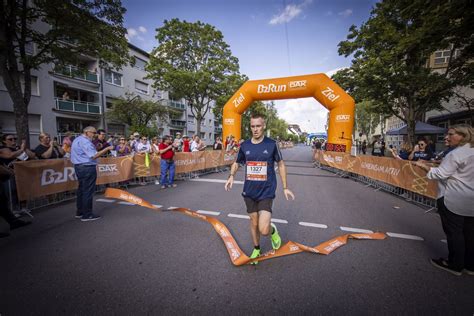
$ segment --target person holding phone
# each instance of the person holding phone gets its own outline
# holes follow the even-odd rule
[[[49,133],[41,133],[39,136],[39,140],[40,144],[34,149],[34,151],[38,159],[52,159],[63,158],[65,153],[64,149],[58,144],[56,136],[52,141]]]

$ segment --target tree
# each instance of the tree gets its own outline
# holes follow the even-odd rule
[[[38,0],[34,1],[4,0],[0,9],[0,74],[12,100],[15,118],[15,124],[18,137],[29,142],[28,107],[31,96],[31,69],[38,69],[43,65],[48,63],[71,64],[77,64],[81,55],[85,55],[97,57],[101,63],[120,67],[129,61],[127,43],[125,37],[126,29],[122,26],[125,9],[121,6],[120,1],[94,0],[78,0],[74,1],[52,0]],[[35,54],[29,54],[27,48],[34,43],[37,48]],[[49,25],[43,32],[38,29],[45,25]]]
[[[220,96],[226,93],[229,82],[235,79],[239,72],[238,59],[232,55],[228,45],[224,40],[222,33],[213,26],[198,21],[194,23],[173,19],[164,21],[164,26],[158,29],[156,38],[160,45],[153,50],[147,69],[149,78],[154,79],[154,87],[163,90],[168,90],[174,98],[179,99],[183,98],[188,104],[189,109],[197,121],[197,134],[200,134],[201,124],[212,103]]]
[[[355,91],[356,99],[372,101],[374,111],[383,114],[395,115],[408,125],[408,141],[414,143],[415,122],[421,119],[426,111],[441,108],[441,103],[448,100],[456,86],[463,85],[473,86],[473,63],[469,62],[473,57],[474,45],[472,39],[473,12],[469,2],[447,1],[443,2],[418,0],[385,0],[376,4],[368,21],[359,28],[352,26],[346,41],[339,43],[339,54],[347,57],[352,54],[354,58],[350,70],[343,72],[341,77],[346,77],[341,82],[354,85],[348,90]],[[433,71],[427,65],[430,56],[434,51],[449,48],[453,57],[444,72]]]
[[[380,115],[376,113],[372,107],[372,102],[368,101],[364,101],[356,103],[355,113],[355,117],[356,115],[355,121],[357,128],[357,130],[364,134],[368,137],[370,136],[377,126],[381,122]]]
[[[170,116],[174,114],[176,110],[170,109],[156,101],[147,100],[143,100],[140,96],[127,93],[125,97],[122,97],[116,100],[112,104],[112,108],[107,112],[107,116],[111,119],[117,122],[128,125],[133,132],[138,132],[143,135],[156,136],[158,129],[157,122],[164,122],[168,120]]]

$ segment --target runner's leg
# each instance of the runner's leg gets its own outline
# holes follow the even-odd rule
[[[259,233],[265,236],[269,235],[271,232],[271,212],[264,210],[262,210],[258,212],[258,227]]]
[[[259,218],[259,214],[256,212],[252,212],[254,213],[249,213],[250,219],[250,225],[252,238],[254,245],[255,246],[259,246],[260,234],[258,230]]]

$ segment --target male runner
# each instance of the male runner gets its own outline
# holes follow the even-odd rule
[[[251,220],[251,232],[254,245],[254,249],[250,258],[252,259],[257,258],[260,254],[260,235],[268,235],[271,231],[271,240],[273,249],[279,249],[281,245],[281,240],[276,227],[271,221],[272,206],[277,184],[275,172],[275,162],[278,162],[278,168],[283,187],[283,191],[287,200],[291,199],[295,199],[294,194],[287,187],[286,168],[276,141],[264,136],[265,124],[264,118],[260,115],[252,115],[250,122],[252,136],[251,140],[247,140],[241,144],[236,161],[232,164],[230,174],[225,186],[225,190],[228,191],[232,188],[235,174],[240,164],[246,164],[244,188],[242,194]],[[254,262],[251,264],[256,264],[259,262]]]

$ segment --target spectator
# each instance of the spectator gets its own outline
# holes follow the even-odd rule
[[[191,143],[190,148],[191,152],[199,151],[199,146],[200,140],[199,136],[195,135],[193,137],[193,141]]]
[[[408,142],[404,142],[401,146],[399,151],[397,154],[396,148],[390,148],[390,151],[393,157],[400,160],[408,160],[409,156],[412,151],[412,147]]]
[[[114,148],[110,146],[104,148],[98,152],[92,141],[93,137],[96,133],[96,128],[89,126],[83,129],[83,134],[77,137],[72,144],[71,153],[71,161],[73,164],[79,185],[77,191],[77,203],[76,218],[80,218],[83,221],[93,221],[99,219],[100,216],[93,214],[93,197],[95,189],[97,174],[96,169],[97,161],[96,159]]]
[[[160,178],[161,188],[164,189],[166,188],[168,183],[168,187],[174,187],[178,186],[174,183],[175,165],[174,160],[174,156],[176,149],[173,145],[171,138],[171,136],[165,136],[162,143],[159,146],[161,158],[161,165],[160,163],[161,171],[161,176]],[[167,180],[167,172],[168,174],[168,182]]]
[[[177,132],[174,141],[174,147],[177,149],[175,150],[179,152],[183,151],[183,139],[181,137],[181,133],[179,132]]]
[[[216,150],[222,150],[223,146],[222,144],[222,140],[221,137],[216,137],[216,139],[213,145],[213,149]]]
[[[151,151],[151,146],[149,142],[148,143],[148,139],[146,136],[142,136],[139,143],[136,145],[136,149],[137,153],[150,153]]]
[[[228,152],[232,150],[235,150],[236,146],[236,144],[235,139],[233,135],[229,135],[228,140],[226,147],[226,152]]]
[[[159,155],[159,145],[161,142],[161,138],[155,136],[155,137],[152,138],[151,147],[151,153],[153,153]]]
[[[70,98],[68,91],[65,91],[62,96],[62,99],[65,100],[69,100]]]
[[[441,181],[445,181],[445,190],[444,197],[440,198],[437,206],[441,219],[443,229],[447,236],[448,252],[448,258],[431,259],[432,265],[456,275],[461,275],[463,271],[470,275],[474,275],[474,160],[474,128],[465,124],[452,126],[448,130],[447,141],[450,147],[454,148],[442,161],[439,167],[431,167],[427,165],[421,159],[416,162],[416,165],[427,171],[427,178]]]
[[[382,151],[382,143],[380,139],[378,137],[377,140],[376,138],[372,144],[372,156],[383,156]]]
[[[115,146],[115,150],[117,154],[118,157],[129,155],[131,153],[131,149],[127,142],[126,143],[126,138],[122,136],[123,137],[119,137],[119,144]]]
[[[132,150],[136,152],[137,150],[137,146],[140,142],[140,134],[138,132],[134,132],[132,136],[131,136],[132,138],[130,142],[130,146]]]
[[[12,162],[21,157],[35,158],[35,154],[26,148],[26,142],[22,141],[20,148],[16,146],[16,137],[11,134],[5,134],[0,137],[1,141],[0,148],[0,200],[2,201],[0,204],[0,215],[9,225],[6,230],[4,236],[10,235],[8,230],[31,224],[31,222],[18,219],[9,207],[10,204],[15,205],[19,204],[16,191],[16,184],[14,176],[14,172]],[[11,202],[9,192],[11,189]]]
[[[38,159],[51,159],[62,158],[65,153],[63,149],[59,146],[56,140],[51,140],[50,134],[44,133],[39,134],[39,140],[40,144],[34,149],[34,151]]]
[[[183,152],[188,152],[192,151],[190,149],[190,141],[189,136],[185,135],[183,137]]]
[[[98,129],[100,130],[97,130],[97,136],[93,141],[93,143],[96,149],[96,151],[100,151],[105,148],[111,146],[106,140],[106,131],[102,129]],[[105,152],[104,155],[107,155],[107,152]]]
[[[68,131],[68,132],[65,133],[65,137],[62,140],[62,148],[65,154],[64,155],[64,156],[69,158],[70,156],[70,152],[73,139],[72,139],[71,135],[72,133]]]
[[[361,149],[364,156],[365,154],[366,156],[367,148],[367,142],[365,139],[362,143]]]
[[[427,147],[427,142],[424,138],[420,138],[415,146],[413,150],[410,154],[409,156],[409,160],[415,161],[419,160],[419,159],[428,161],[432,159],[433,158],[433,154]]]

